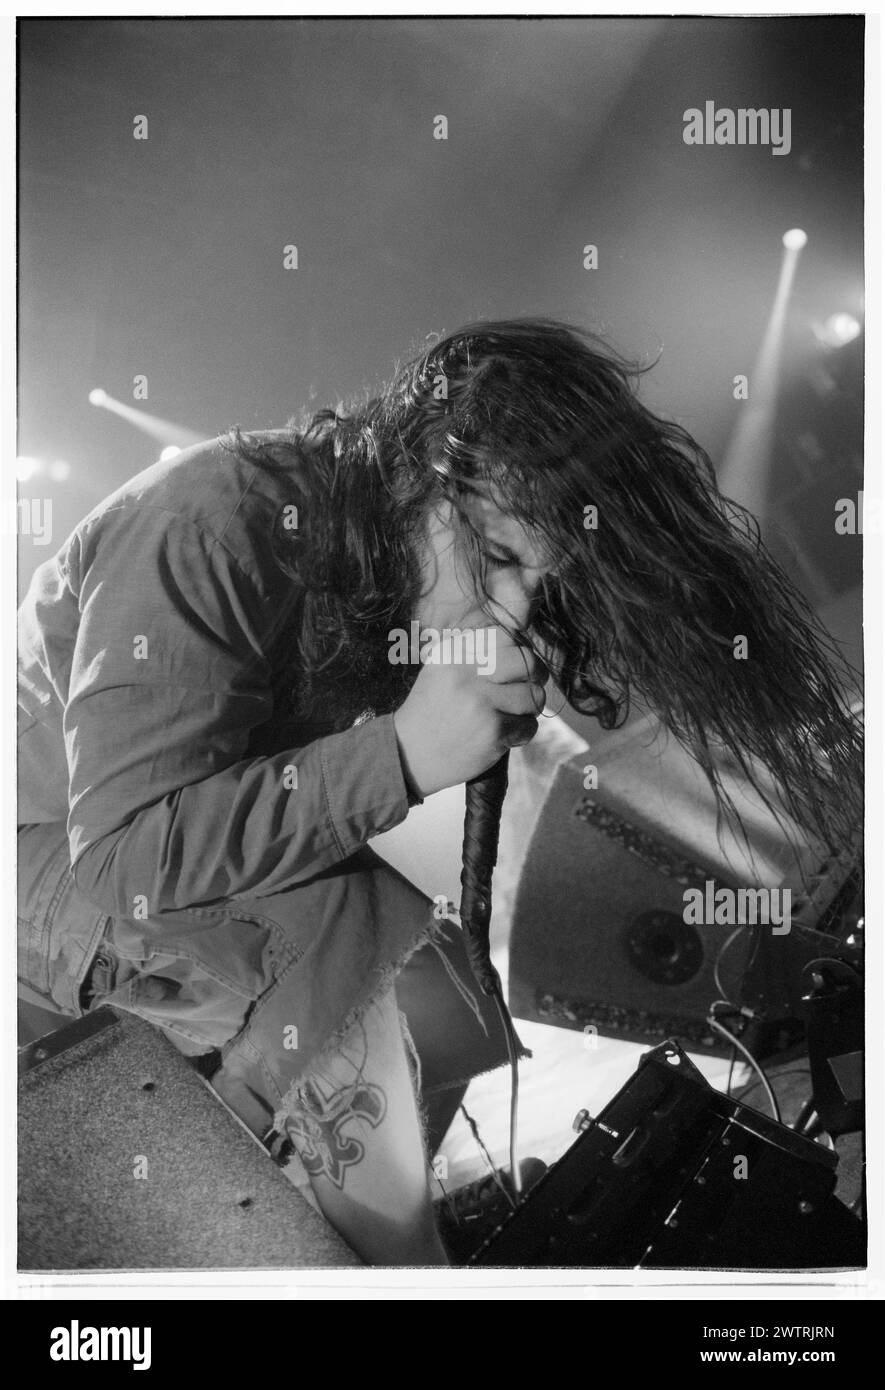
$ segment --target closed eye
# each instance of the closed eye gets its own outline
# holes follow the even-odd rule
[[[484,557],[493,567],[500,568],[519,567],[522,563],[519,557],[512,552],[496,553],[489,550],[484,550]]]

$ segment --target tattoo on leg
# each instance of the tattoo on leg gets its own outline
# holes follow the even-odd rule
[[[345,1128],[354,1121],[364,1121],[374,1129],[381,1123],[388,1108],[384,1090],[376,1084],[363,1082],[346,1084],[338,1088],[324,1089],[317,1080],[304,1086],[304,1103],[293,1112],[289,1120],[289,1130],[307,1172],[312,1177],[324,1175],[339,1189],[343,1189],[346,1169],[359,1163],[364,1156],[365,1146],[354,1134],[344,1134]]]

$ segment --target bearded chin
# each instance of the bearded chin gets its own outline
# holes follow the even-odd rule
[[[422,668],[420,664],[397,664],[389,660],[390,646],[386,631],[381,634],[370,633],[350,639],[329,665],[313,673],[310,679],[297,682],[290,695],[292,715],[299,725],[310,731],[311,738],[345,730],[366,718],[394,712],[403,703]]]

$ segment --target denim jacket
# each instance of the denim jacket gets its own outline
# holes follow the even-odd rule
[[[65,822],[74,880],[83,895],[110,916],[141,916],[200,904],[279,892],[337,864],[373,836],[402,822],[410,806],[390,713],[297,747],[276,714],[271,649],[292,600],[292,585],[273,557],[270,540],[281,509],[292,497],[273,473],[257,468],[212,440],[137,474],[93,510],[34,576],[19,613],[19,823]]]

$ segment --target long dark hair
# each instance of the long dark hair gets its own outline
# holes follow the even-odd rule
[[[544,658],[569,704],[610,728],[625,717],[635,694],[691,752],[711,780],[720,809],[731,806],[719,769],[733,762],[767,804],[841,849],[853,842],[862,822],[861,731],[844,694],[847,670],[807,603],[762,545],[758,525],[746,511],[719,495],[710,458],[683,428],[656,416],[637,399],[637,382],[644,372],[587,331],[544,318],[479,323],[445,337],[401,368],[382,392],[341,413],[329,410],[290,423],[288,436],[275,449],[234,429],[230,445],[260,467],[298,467],[307,524],[285,539],[280,557],[300,595],[296,661],[305,694],[315,681],[357,666],[387,682],[388,708],[402,698],[386,658],[388,629],[410,621],[418,591],[417,556],[430,504],[450,499],[480,593],[485,592],[486,557],[465,505],[470,485],[483,480],[502,508],[525,524],[548,550],[555,566],[536,593],[527,637]]]

